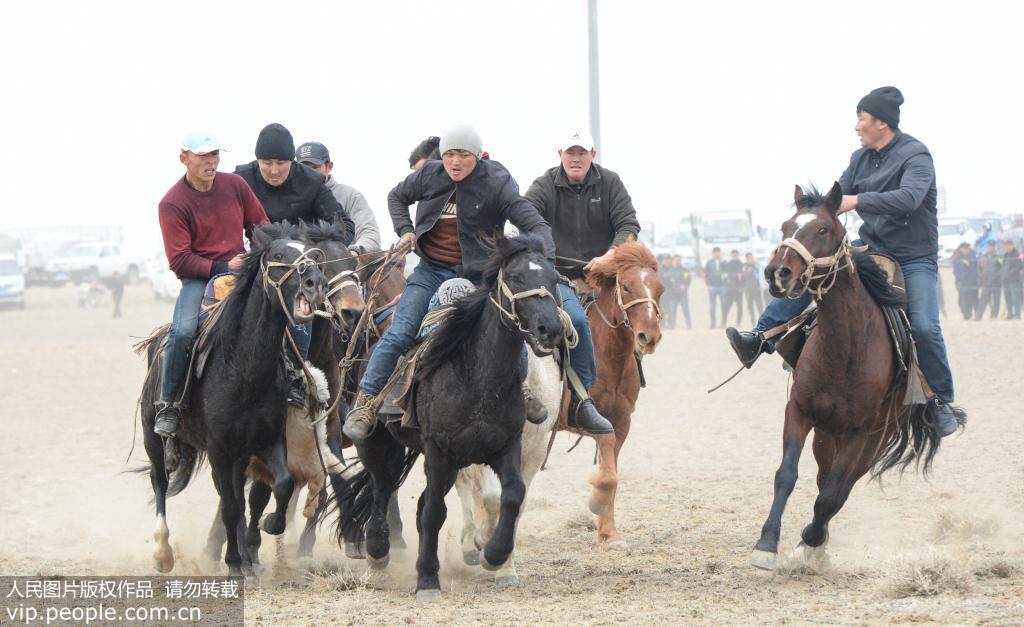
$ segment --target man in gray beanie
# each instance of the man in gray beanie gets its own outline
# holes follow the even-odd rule
[[[937,196],[936,176],[932,158],[926,146],[898,128],[903,97],[898,88],[887,86],[873,90],[858,102],[856,130],[862,147],[854,152],[839,181],[844,195],[838,213],[856,210],[863,220],[857,244],[866,244],[873,250],[886,253],[898,260],[904,275],[908,299],[907,310],[922,372],[935,396],[929,403],[929,411],[940,436],[954,433],[959,425],[950,405],[954,399],[954,387],[939,318]],[[752,332],[741,332],[734,328],[727,329],[728,340],[743,364],[749,368],[762,352],[770,352],[778,337],[766,337],[763,332],[776,328],[800,314],[810,304],[811,294],[799,299],[773,299]]]

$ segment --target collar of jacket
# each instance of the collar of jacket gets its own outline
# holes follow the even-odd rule
[[[886,156],[900,142],[904,135],[902,131],[898,129],[895,129],[893,139],[885,146],[879,150],[872,150],[870,151],[873,156],[880,158]]]
[[[602,179],[600,168],[597,163],[592,163],[590,168],[583,182],[583,190],[593,185],[599,185]],[[555,176],[555,185],[561,187],[572,189],[572,184],[569,182],[563,166],[559,164]]]

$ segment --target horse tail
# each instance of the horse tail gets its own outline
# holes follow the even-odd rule
[[[187,487],[205,461],[206,454],[192,446],[179,440],[178,445],[180,456],[179,467],[170,475],[166,497],[176,496]],[[149,474],[152,470],[152,464],[146,463],[131,468],[125,471],[134,474]]]
[[[320,520],[321,524],[333,509],[335,516],[332,530],[339,546],[348,538],[361,537],[362,532],[372,513],[373,493],[372,475],[359,461],[348,464],[341,473],[330,476],[334,494],[329,499],[328,506],[322,509]],[[392,492],[397,491],[407,478],[419,455],[418,450],[406,449],[400,473],[392,488]]]
[[[943,437],[937,432],[933,404],[907,406],[897,419],[899,426],[886,443],[872,471],[871,479],[877,479],[890,468],[899,467],[901,476],[906,468],[913,463],[915,470],[919,470],[927,478],[935,456],[939,449]],[[965,425],[967,417],[965,410],[956,406],[952,406],[953,413],[961,427]]]

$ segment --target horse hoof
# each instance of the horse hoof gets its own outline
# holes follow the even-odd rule
[[[170,573],[174,566],[174,560],[173,556],[166,556],[168,557],[161,558],[155,557],[155,566],[157,571],[161,573]]]
[[[364,550],[362,543],[353,543],[345,542],[345,554],[348,559],[366,559],[367,556]]]
[[[517,587],[521,584],[518,575],[510,575],[500,576],[495,578],[495,583],[498,588],[506,588]]]
[[[481,550],[479,553],[479,560],[480,564],[485,570],[493,572],[499,570],[504,564],[507,559],[507,557],[498,563],[492,563],[487,560],[485,550]]]
[[[796,546],[790,558],[813,569],[824,569],[830,566],[829,558],[825,548],[825,544],[816,547],[812,547],[801,541]]]
[[[480,565],[480,551],[463,551],[463,560],[466,565],[472,566],[476,566]]]
[[[421,590],[417,590],[416,595],[417,602],[436,602],[441,600],[441,591],[438,589],[423,589]]]
[[[255,590],[260,589],[261,585],[260,583],[260,579],[257,575],[253,574],[249,574],[245,576],[245,586],[246,590]]]
[[[261,520],[260,525],[261,529],[265,532],[272,535],[279,535],[283,533],[285,529],[285,520],[284,516],[276,512],[265,514]]]
[[[387,567],[390,561],[390,554],[386,554],[380,558],[376,558],[371,555],[367,555],[366,559],[370,567],[375,570],[382,570]]]
[[[777,566],[777,553],[757,549],[753,549],[750,560],[751,565],[757,568],[765,570],[774,571]]]
[[[591,513],[598,516],[602,515],[608,510],[608,504],[605,502],[592,495],[588,502],[588,508]]]
[[[620,539],[608,542],[604,545],[605,550],[624,552],[628,553],[629,549],[629,544],[625,541]]]

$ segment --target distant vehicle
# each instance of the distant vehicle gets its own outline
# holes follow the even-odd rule
[[[962,242],[967,242],[973,247],[978,236],[966,218],[939,218],[938,225],[939,263],[945,265],[950,264],[952,255]]]
[[[146,261],[146,275],[149,280],[155,300],[176,301],[181,289],[181,282],[170,268],[163,250]]]
[[[638,240],[646,245],[648,249],[654,251],[656,244],[656,239],[655,235],[656,231],[654,222],[646,221],[640,221],[640,232],[638,236]]]
[[[118,245],[100,242],[74,244],[60,256],[49,261],[45,267],[52,280],[59,280],[65,276],[77,284],[84,282],[90,283],[99,279],[110,278],[117,272],[130,284],[138,281],[145,264],[143,259],[124,255]]]
[[[687,225],[686,229],[680,230],[658,238],[656,244],[652,250],[656,257],[679,255],[684,266],[691,269],[695,269],[698,266],[695,251],[693,245],[693,237]]]
[[[761,238],[755,228],[751,210],[734,210],[732,211],[722,211],[693,213],[690,217],[691,232],[697,239],[696,253],[699,262],[709,259],[715,247],[719,247],[724,255],[728,256],[731,250],[737,250],[741,256],[751,252],[757,260],[762,262],[768,258],[772,249],[771,243]]]
[[[25,279],[24,272],[15,255],[3,254],[0,257],[0,304],[11,305],[24,309],[25,305]]]

